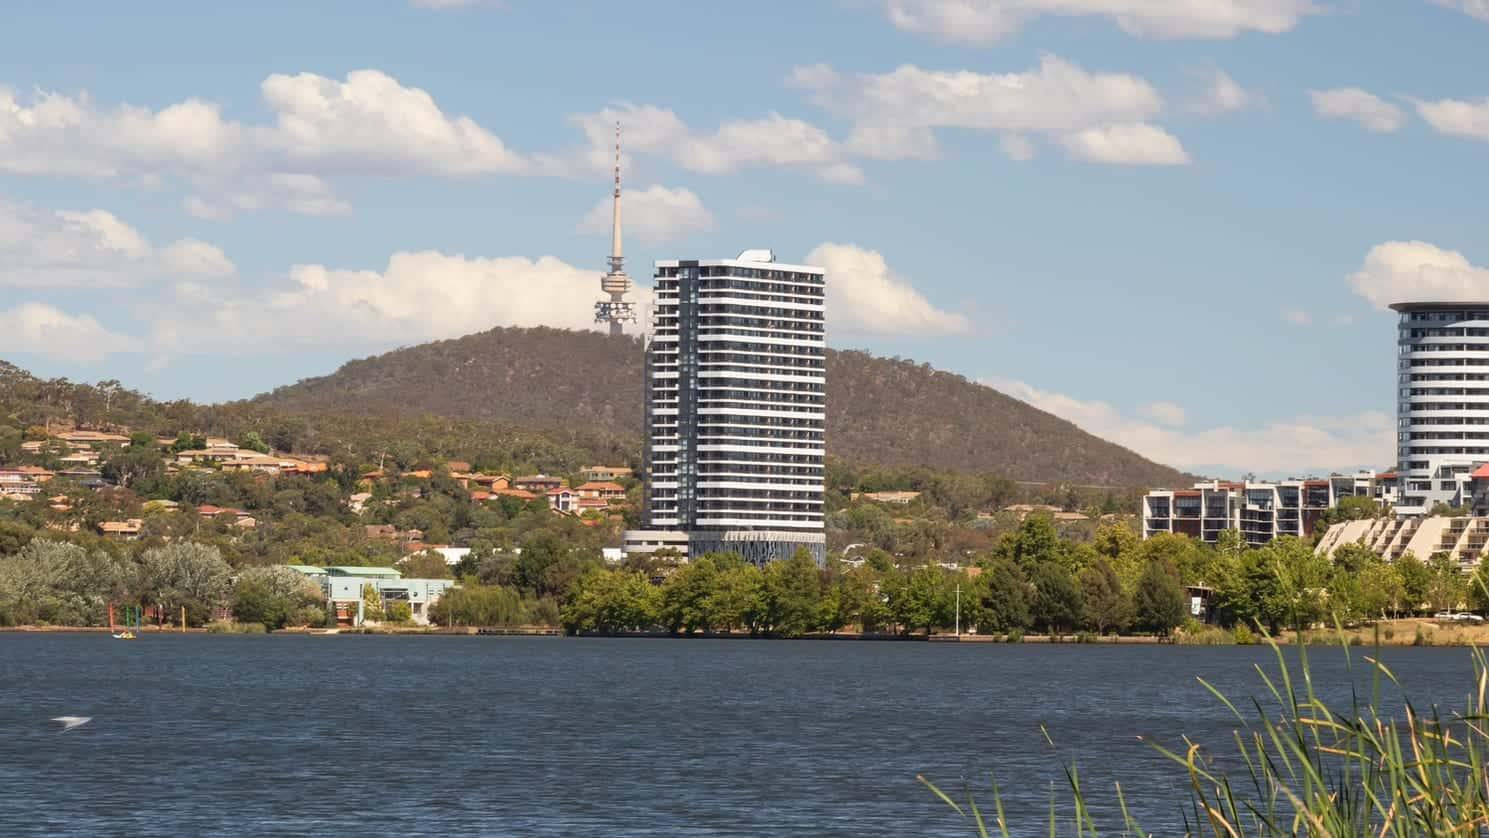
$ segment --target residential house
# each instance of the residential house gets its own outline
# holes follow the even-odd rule
[[[505,488],[492,490],[491,495],[495,496],[512,497],[521,500],[532,500],[539,496],[531,492],[521,489]]]
[[[132,518],[122,521],[109,521],[101,522],[98,526],[99,533],[105,537],[121,540],[134,540],[138,538],[142,528],[143,520],[136,518]]]
[[[579,497],[573,510],[581,514],[585,512],[596,512],[603,513],[607,511],[612,501],[603,498],[595,497]]]
[[[460,474],[468,474],[472,467],[470,463],[461,461],[447,461],[445,465],[449,473],[453,476]]]
[[[378,524],[374,525],[365,525],[364,528],[365,535],[368,539],[393,541],[397,539],[398,532],[396,526],[389,524]]]
[[[915,491],[879,491],[877,492],[855,492],[850,494],[850,500],[866,499],[880,503],[899,505],[907,505],[921,497],[921,492]]]
[[[583,476],[590,481],[613,481],[632,475],[632,469],[625,467],[595,466],[585,466],[582,470]]]
[[[589,481],[575,488],[574,492],[581,498],[590,499],[600,499],[606,501],[624,501],[626,494],[624,487],[617,483],[608,481]]]
[[[565,513],[576,513],[578,506],[579,496],[572,490],[565,488],[556,488],[546,492],[549,505],[554,511]]]
[[[99,471],[85,468],[70,468],[56,472],[56,477],[73,481],[87,488],[96,489],[104,488],[110,485],[108,481],[104,479]]]
[[[354,514],[360,514],[364,512],[367,503],[372,497],[372,493],[368,492],[360,492],[352,494],[348,498],[348,507]]]
[[[536,493],[546,493],[552,490],[563,488],[566,482],[563,478],[542,474],[517,477],[511,481],[511,485],[518,489]]]
[[[125,435],[111,433],[92,431],[75,430],[58,434],[54,437],[70,445],[90,446],[97,444],[124,444],[129,442],[130,438]]]

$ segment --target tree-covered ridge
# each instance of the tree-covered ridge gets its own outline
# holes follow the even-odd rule
[[[252,401],[303,413],[351,412],[379,416],[415,413],[489,420],[561,432],[592,432],[639,440],[642,418],[641,388],[642,352],[639,340],[545,328],[500,328],[456,339],[433,342],[349,362],[334,373],[277,389]],[[1078,429],[1070,423],[966,378],[906,360],[881,358],[865,352],[827,350],[828,452],[839,459],[860,465],[921,466],[949,470],[997,472],[1013,480],[1125,487],[1176,485],[1188,482],[1187,476]]]

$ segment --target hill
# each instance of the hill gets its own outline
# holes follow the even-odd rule
[[[301,415],[352,414],[371,416],[428,415],[497,422],[553,432],[635,439],[640,437],[642,356],[639,340],[547,328],[501,328],[456,339],[433,342],[349,362],[331,375],[304,380],[257,397],[250,404]],[[1189,479],[1185,475],[1083,431],[1072,424],[993,389],[922,364],[855,351],[828,350],[828,451],[851,463],[993,472],[1021,481],[1131,487],[1179,484]]]

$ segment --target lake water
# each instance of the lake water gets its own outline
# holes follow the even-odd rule
[[[399,834],[740,836],[969,835],[953,814],[913,780],[921,772],[951,788],[996,772],[1018,835],[1042,834],[1051,782],[1064,783],[1060,763],[1079,747],[1082,778],[1097,800],[1112,803],[1111,781],[1118,778],[1146,829],[1160,835],[1177,833],[1187,795],[1183,773],[1135,740],[1143,734],[1175,744],[1184,733],[1228,753],[1233,719],[1194,679],[1202,675],[1238,698],[1262,689],[1250,664],[1268,661],[1268,652],[1252,647],[1059,646],[918,643],[619,640],[558,638],[150,635],[127,644],[100,634],[0,634],[0,835],[198,835]],[[1418,704],[1443,699],[1459,707],[1471,684],[1467,649],[1386,649],[1384,659],[1409,685]],[[1321,693],[1346,698],[1350,681],[1340,649],[1315,649],[1311,655]],[[50,717],[93,716],[86,726],[63,732]]]

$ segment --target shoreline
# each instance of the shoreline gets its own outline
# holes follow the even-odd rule
[[[568,637],[679,640],[805,640],[849,642],[899,642],[997,645],[1008,644],[1103,646],[1159,645],[1172,646],[1219,646],[1264,645],[1265,641],[1258,636],[1250,643],[1236,643],[1233,633],[1216,627],[1200,635],[1167,637],[1148,635],[1058,635],[1025,634],[1011,641],[1004,635],[951,634],[913,635],[856,632],[810,633],[794,638],[771,637],[740,632],[677,634],[661,631],[593,632],[568,635],[562,628],[549,626],[471,627],[366,626],[327,628],[290,627],[267,633],[278,635],[354,636],[509,637]],[[1317,629],[1305,633],[1304,642],[1309,646],[1394,647],[1489,647],[1489,625],[1440,624],[1430,618],[1405,618],[1345,630]],[[107,626],[72,626],[24,625],[0,627],[0,633],[112,633]],[[230,632],[215,632],[205,627],[182,628],[146,625],[140,632],[140,637],[191,634],[234,634]],[[1282,647],[1297,644],[1295,632],[1283,631],[1273,639]]]

